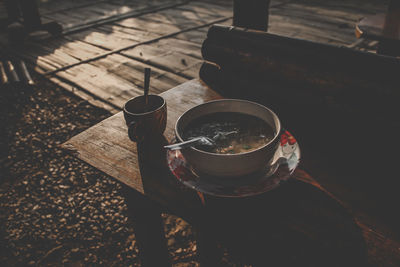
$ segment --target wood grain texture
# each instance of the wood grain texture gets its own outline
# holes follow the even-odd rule
[[[150,87],[150,92],[154,94],[158,94],[168,89],[187,81],[187,79],[167,71],[161,69],[117,54],[114,54],[99,60],[95,61],[90,64],[79,65],[64,71],[56,73],[56,77],[63,81],[67,81],[84,91],[93,95],[116,108],[122,108],[122,105],[130,98],[142,94],[143,80],[143,72],[145,67],[152,67],[152,73]]]
[[[146,2],[142,1],[138,1],[120,2],[122,1],[110,2],[102,1],[99,3],[94,3],[91,5],[85,5],[75,8],[67,8],[57,12],[51,13],[47,13],[44,18],[57,21],[63,25],[64,33],[84,30],[91,27],[109,23],[134,16],[138,16],[152,12],[155,10],[164,10],[162,9],[178,6],[186,2],[177,0],[177,1],[172,0],[163,2],[155,1]]]
[[[106,173],[140,192],[143,192],[143,188],[139,168],[138,166],[136,144],[130,141],[127,135],[127,129],[123,117],[122,112],[117,114],[84,132],[74,137],[62,146],[69,150],[76,151],[78,157]],[[166,138],[171,141],[174,137],[174,126],[177,119],[183,112],[192,107],[206,101],[218,98],[219,95],[205,86],[198,80],[194,80],[183,84],[173,89],[161,94],[166,99],[168,111],[167,120],[167,127],[165,133]],[[92,157],[96,154],[101,157]]]
[[[52,1],[41,6],[45,19],[51,19],[60,22],[68,32],[65,36],[49,39],[45,36],[33,38],[20,47],[8,47],[10,52],[24,59],[36,72],[50,74],[51,80],[69,90],[74,87],[74,92],[93,102],[92,98],[96,98],[96,103],[111,110],[119,108],[122,103],[135,94],[130,93],[129,87],[139,87],[142,82],[142,75],[137,73],[139,64],[146,64],[163,72],[152,84],[154,93],[160,93],[189,79],[198,77],[197,73],[201,64],[201,45],[206,37],[209,24],[217,19],[233,17],[233,0],[207,1],[191,1],[187,2],[178,0],[163,1],[155,0],[150,1],[138,0],[133,1],[115,0],[96,1],[85,0],[78,2]],[[360,18],[379,12],[385,12],[386,2],[351,0],[353,1],[277,0],[270,3],[270,33],[338,45],[355,44],[354,25]],[[115,63],[110,70],[104,69],[103,63],[108,60],[109,53],[122,55],[121,64]],[[6,34],[0,33],[0,44],[7,46]],[[223,24],[232,26],[232,19],[226,19]],[[105,76],[104,86],[98,79],[101,75]],[[188,32],[178,33],[181,29]],[[54,74],[57,70],[61,70],[59,74]],[[118,50],[127,47],[123,52]]]
[[[320,90],[339,92],[341,90],[348,90],[348,88],[371,87],[370,91],[378,91],[382,88],[394,95],[398,95],[396,88],[398,81],[399,61],[398,59],[358,51],[348,48],[322,44],[299,39],[288,38],[268,33],[224,26],[213,25],[208,32],[208,38],[204,41],[202,50],[204,59],[215,63],[226,69],[235,69],[239,72],[252,74],[261,78],[265,75],[283,75],[284,79],[301,83],[305,81],[311,84],[318,84]]]

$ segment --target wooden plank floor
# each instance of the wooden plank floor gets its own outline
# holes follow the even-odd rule
[[[232,0],[192,0],[94,0],[68,1],[54,0],[40,6],[40,11],[44,20],[55,20],[62,24],[65,32],[62,36],[55,38],[45,35],[39,35],[29,40],[21,47],[9,46],[4,36],[0,36],[0,46],[27,61],[34,70],[45,75],[54,82],[96,104],[113,111],[120,109],[124,102],[131,97],[141,94],[143,79],[143,68],[152,67],[151,93],[160,93],[188,80],[197,77],[202,61],[200,50],[210,25],[215,23],[232,25]],[[354,24],[363,17],[385,11],[388,1],[365,0],[272,0],[269,31],[276,34],[343,46],[353,46],[358,43],[354,33]],[[358,45],[356,49],[369,49]]]

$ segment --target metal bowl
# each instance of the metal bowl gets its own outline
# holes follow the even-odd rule
[[[248,152],[233,154],[222,154],[212,153],[200,150],[193,147],[186,148],[181,151],[186,160],[190,163],[196,172],[212,176],[223,177],[237,177],[250,174],[261,170],[271,164],[274,155],[279,146],[279,134],[281,130],[281,125],[279,119],[276,114],[265,106],[250,101],[235,99],[222,99],[208,102],[194,107],[184,113],[177,121],[175,127],[175,133],[179,142],[185,141],[182,137],[183,131],[190,122],[198,118],[212,113],[223,112],[232,112],[248,114],[259,118],[263,120],[271,126],[274,131],[274,136],[272,140],[263,146]]]

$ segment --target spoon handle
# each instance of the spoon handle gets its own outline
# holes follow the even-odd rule
[[[148,96],[150,84],[150,79],[151,69],[149,68],[145,68],[144,79],[144,90],[145,104],[147,108],[148,102]]]
[[[185,148],[193,145],[201,141],[202,139],[202,137],[198,137],[190,140],[179,143],[174,144],[165,146],[163,147],[170,150],[177,150]]]

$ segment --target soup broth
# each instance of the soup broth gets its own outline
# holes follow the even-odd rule
[[[223,154],[233,154],[247,152],[258,148],[266,144],[272,140],[274,136],[274,132],[271,126],[260,118],[242,113],[228,112],[218,112],[197,118],[189,123],[183,130],[183,140],[189,140],[196,137],[203,136],[210,138],[215,142],[215,145],[210,146],[206,145],[200,145],[194,146],[198,149],[208,152]]]

